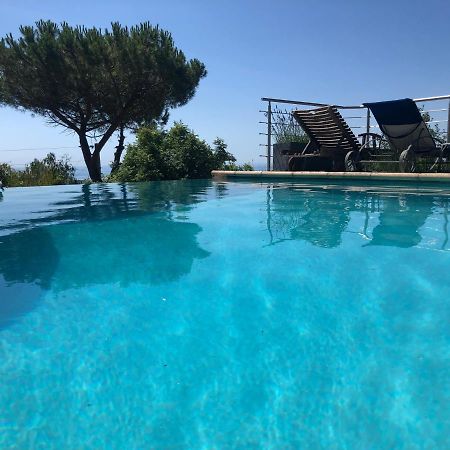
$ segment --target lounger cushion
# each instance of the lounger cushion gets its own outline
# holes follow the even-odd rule
[[[400,152],[406,149],[410,146],[415,153],[427,153],[437,150],[436,144],[430,133],[429,129],[424,121],[416,104],[412,99],[403,99],[390,101],[363,104],[369,108],[380,126],[380,129],[386,137],[393,148]]]

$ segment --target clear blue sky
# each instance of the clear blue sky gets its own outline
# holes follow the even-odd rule
[[[449,52],[450,36],[449,28],[450,4],[447,0],[379,0],[375,2],[362,0],[274,0],[245,1],[169,0],[163,1],[141,0],[79,0],[71,2],[48,0],[1,0],[0,34],[17,33],[20,24],[31,24],[40,18],[89,26],[108,27],[112,20],[129,26],[147,20],[173,33],[176,44],[190,57],[196,57],[206,64],[208,75],[200,84],[196,97],[185,107],[172,111],[171,118],[184,121],[209,143],[217,136],[223,137],[239,161],[263,162],[257,155],[263,151],[257,146],[264,141],[257,133],[262,130],[258,123],[262,96],[310,100],[328,103],[357,104],[365,101],[450,94]],[[49,126],[42,119],[7,108],[0,108],[0,161],[26,162],[37,156],[43,156],[45,151],[7,152],[3,149],[53,147],[78,147],[76,137]],[[81,154],[78,148],[54,151],[71,155],[73,163],[80,164]],[[102,164],[106,165],[111,160],[113,143],[102,154]]]

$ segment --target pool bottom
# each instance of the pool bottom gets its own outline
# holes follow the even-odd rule
[[[31,228],[36,245],[51,246],[52,266],[29,254],[24,283],[39,286],[39,297],[27,313],[21,313],[0,330],[0,447],[7,448],[442,448],[448,447],[449,405],[448,295],[450,286],[445,275],[449,259],[441,229],[444,211],[441,197],[410,196],[406,199],[391,191],[376,202],[372,194],[343,191],[323,192],[315,190],[232,186],[216,195],[211,193],[214,185],[197,193],[197,204],[162,204],[148,213],[68,222]],[[10,235],[6,249],[16,248],[26,254],[29,228]],[[9,277],[4,292],[12,292],[20,270],[2,273]]]

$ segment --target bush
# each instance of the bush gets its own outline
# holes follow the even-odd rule
[[[75,169],[70,163],[69,157],[65,156],[60,159],[56,158],[55,154],[49,153],[46,157],[41,160],[35,159],[29,164],[25,166],[25,170],[19,170],[13,169],[9,164],[0,164],[0,180],[3,186],[11,187],[26,186],[63,185],[64,184],[73,184],[77,182],[75,178]]]
[[[140,181],[159,180],[164,179],[165,167],[166,165],[162,158],[160,151],[163,144],[164,135],[159,129],[148,127],[143,127],[138,130],[136,143],[128,145],[126,153],[123,162],[109,176],[108,181]]]
[[[294,142],[301,143],[309,143],[309,138],[295,119],[291,111],[286,110],[282,110],[276,107],[272,114],[272,129],[274,140],[277,144]]]
[[[166,178],[170,179],[197,178],[209,178],[211,175],[211,171],[216,167],[214,154],[210,146],[203,140],[202,140],[182,123],[177,123],[165,134],[163,144],[161,148],[161,153],[163,158],[166,163]]]
[[[245,164],[240,165],[233,163],[228,163],[224,165],[221,169],[221,170],[234,171],[253,171],[254,169],[252,165],[248,162],[244,163]]]
[[[1,163],[0,166],[0,186],[5,187],[10,185],[13,170],[10,165],[9,165],[5,163]]]
[[[222,139],[218,138],[213,142],[214,148],[209,145],[185,125],[178,121],[170,130],[165,131],[155,127],[143,127],[138,130],[136,142],[128,146],[123,162],[109,177],[109,181],[129,182],[159,180],[171,180],[189,178],[197,179],[204,178],[210,178],[212,169],[225,169],[230,165],[235,165],[235,157],[227,151],[227,146]]]

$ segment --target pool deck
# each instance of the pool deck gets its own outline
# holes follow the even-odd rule
[[[419,183],[435,183],[437,182],[450,184],[450,173],[395,173],[373,172],[312,172],[300,171],[296,172],[280,171],[220,171],[216,170],[211,172],[214,179],[245,179],[252,180],[256,179],[266,180],[278,180],[282,179],[289,180],[321,179],[328,180],[355,180],[378,181],[398,181]]]

